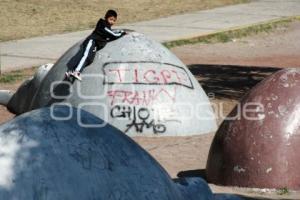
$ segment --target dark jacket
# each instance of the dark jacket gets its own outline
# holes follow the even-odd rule
[[[111,27],[106,20],[102,19],[100,19],[97,24],[94,30],[90,36],[89,35],[89,39],[91,39],[95,40],[97,48],[99,49],[103,48],[106,44],[108,42],[117,39],[121,37],[125,34],[125,32],[121,30],[112,30]]]

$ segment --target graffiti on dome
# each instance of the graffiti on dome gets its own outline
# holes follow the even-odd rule
[[[180,121],[178,118],[179,114],[177,110],[170,110],[170,109],[176,102],[176,98],[179,89],[193,90],[194,88],[193,84],[186,69],[182,67],[166,63],[144,62],[113,62],[104,64],[103,73],[105,78],[103,84],[108,86],[107,95],[110,107],[110,117],[119,120],[124,120],[125,127],[123,132],[133,131],[137,133],[153,132],[155,134],[164,134],[167,130],[167,122],[174,121]],[[164,104],[163,109],[155,106]],[[162,110],[168,108],[169,110]]]
[[[165,63],[137,62],[128,62],[124,63],[116,62],[106,63],[103,68],[103,73],[105,76],[104,84],[128,84],[151,85],[177,85],[185,87],[190,89],[194,89],[192,82],[186,70],[182,67],[170,64]]]

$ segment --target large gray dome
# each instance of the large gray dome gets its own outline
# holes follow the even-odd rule
[[[24,114],[5,124],[0,127],[0,170],[0,199],[10,199],[27,200],[31,199],[48,200],[56,200],[60,199],[69,200],[88,200],[97,199],[102,200],[127,199],[152,200],[161,199],[184,200],[183,196],[169,176],[155,160],[132,140],[110,125],[100,128],[85,128],[79,125],[78,120],[82,121],[85,125],[103,123],[103,121],[87,112],[64,106],[54,106],[50,108],[45,108]]]
[[[207,96],[197,81],[183,63],[167,49],[160,44],[147,38],[143,35],[138,33],[131,33],[119,39],[109,43],[101,50],[96,55],[94,62],[83,71],[83,78],[82,82],[75,82],[72,84],[60,82],[64,79],[64,74],[67,68],[80,48],[80,43],[71,48],[52,68],[42,82],[40,86],[31,100],[30,106],[25,109],[29,110],[47,106],[57,101],[66,103],[86,110],[105,120],[131,136],[142,135],[151,136],[155,135],[164,136],[181,136],[208,133],[212,132],[216,130],[216,124],[214,115],[209,101]]]

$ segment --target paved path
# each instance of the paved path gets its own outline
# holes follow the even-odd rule
[[[256,0],[249,3],[223,7],[214,9],[195,12],[187,14],[177,15],[149,21],[121,25],[120,28],[125,28],[132,29],[145,34],[154,39],[161,42],[198,36],[238,27],[274,20],[279,18],[300,15],[300,0]],[[27,39],[0,43],[0,62],[2,71],[9,71],[17,69],[41,65],[45,63],[54,62],[71,46],[76,42],[86,37],[92,30],[78,32],[41,37]]]

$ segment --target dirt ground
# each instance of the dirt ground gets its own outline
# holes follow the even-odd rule
[[[7,111],[6,107],[5,107],[1,105],[0,106],[0,124],[4,123],[10,120],[11,119],[13,119],[15,115],[13,114],[8,111]],[[18,81],[18,82],[11,85],[5,84],[0,83],[0,89],[3,90],[14,90],[12,91],[16,90],[21,83],[21,81]]]
[[[277,30],[269,34],[262,34],[237,40],[227,43],[211,44],[207,45],[203,44],[199,44],[177,47],[172,50],[183,62],[187,64],[192,72],[197,78],[211,98],[212,102],[216,104],[224,103],[223,117],[229,113],[243,95],[256,84],[264,78],[278,70],[282,67],[300,67],[300,22],[293,22],[290,27]],[[134,138],[134,140],[147,150],[169,173],[172,177],[176,177],[178,173],[181,175],[191,173],[204,177],[205,169],[207,157],[210,145],[214,136],[214,132],[206,135],[187,137],[150,138],[140,137]],[[300,192],[290,191],[290,194],[279,195],[276,190],[267,190],[249,189],[233,187],[223,187],[210,184],[213,191],[217,193],[231,193],[238,194],[249,199],[300,199]],[[0,121],[3,122],[14,117],[2,107],[0,109]],[[10,85],[1,84],[0,89],[15,89],[20,82]],[[222,123],[222,118],[218,118],[218,124]],[[214,110],[219,113],[218,109]]]
[[[286,27],[282,27],[271,33],[262,33],[258,35],[235,40],[228,43],[189,45],[173,48],[172,50],[186,65],[197,64],[213,64],[251,66],[280,67],[300,67],[300,61],[299,57],[300,49],[300,31],[300,22],[295,21]]]
[[[74,0],[28,0],[24,1],[18,0],[0,0],[0,22],[1,26],[0,33],[0,41],[4,41],[23,38],[73,31],[84,30],[94,27],[98,19],[103,16],[108,9],[115,9],[119,13],[118,24],[132,22],[148,20],[178,14],[207,9],[228,5],[247,2],[250,0],[184,0],[186,1],[178,0],[117,0],[113,1],[103,0],[92,0],[88,1]]]

